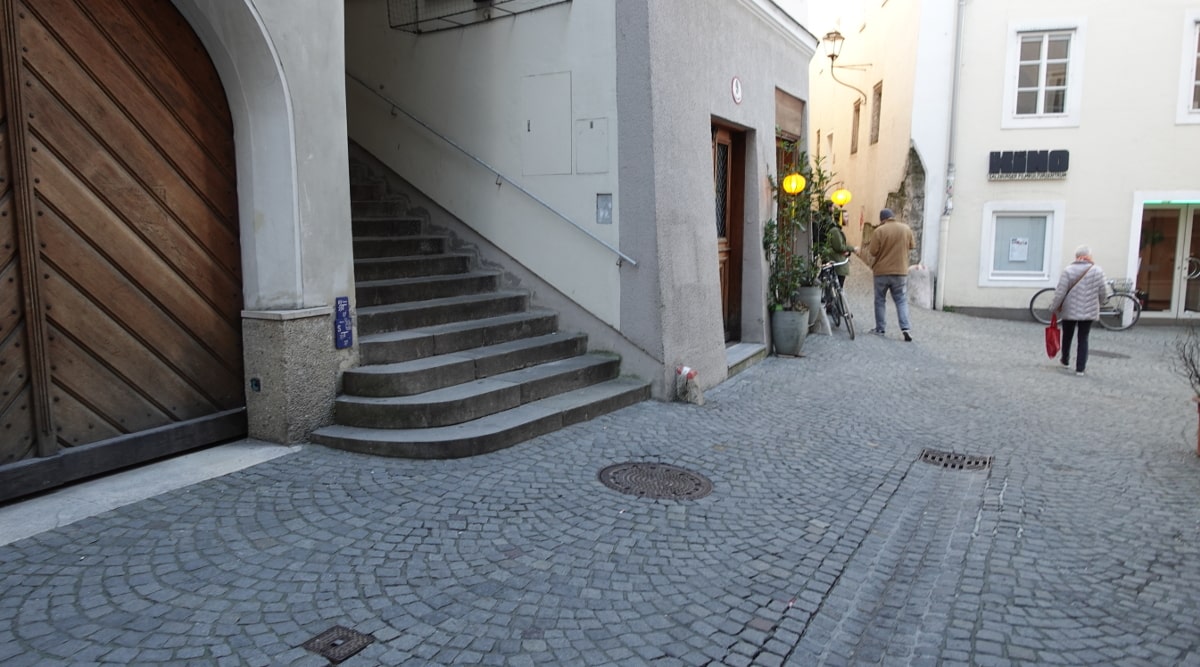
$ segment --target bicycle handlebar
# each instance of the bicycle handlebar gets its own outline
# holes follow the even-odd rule
[[[850,257],[846,257],[845,259],[839,262],[828,262],[822,265],[822,269],[832,268],[844,265],[850,261]]]

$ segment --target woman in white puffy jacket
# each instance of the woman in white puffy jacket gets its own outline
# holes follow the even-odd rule
[[[1093,262],[1090,247],[1081,245],[1075,252],[1075,261],[1064,269],[1060,277],[1050,309],[1051,313],[1058,313],[1062,324],[1063,336],[1060,363],[1069,369],[1072,340],[1078,328],[1079,336],[1075,367],[1076,375],[1083,376],[1087,364],[1089,335],[1093,323],[1099,319],[1100,310],[1107,297],[1106,279],[1103,270]]]

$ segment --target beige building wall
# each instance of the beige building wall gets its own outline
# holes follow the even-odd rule
[[[968,3],[965,18],[963,76],[959,101],[960,130],[956,153],[957,173],[945,285],[945,305],[989,309],[1024,309],[1035,290],[1055,284],[1061,268],[1072,259],[1074,247],[1088,243],[1109,277],[1132,277],[1137,270],[1143,201],[1160,197],[1200,201],[1200,169],[1194,156],[1200,153],[1200,125],[1179,123],[1177,117],[1181,73],[1187,48],[1178,37],[1194,24],[1195,1],[1163,0],[1135,5],[1103,4],[1079,0],[1050,3],[1014,0],[1003,3]],[[1066,119],[1022,125],[1010,114],[1011,92],[1006,103],[1006,87],[1013,76],[1015,33],[1024,30],[1067,30],[1073,34]],[[1012,240],[998,239],[992,227],[996,211],[1048,210],[1054,217],[1044,275],[997,279],[990,257],[996,246]],[[1070,158],[1067,176],[1060,180],[988,181],[990,151],[1067,150]],[[1130,58],[1130,45],[1136,45],[1137,58]]]

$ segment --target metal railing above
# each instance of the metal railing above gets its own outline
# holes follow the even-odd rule
[[[512,180],[493,167],[406,110],[397,102],[352,73],[346,72],[349,78],[382,100],[388,103],[394,111],[403,115],[493,174],[497,179],[497,183],[505,182],[528,197],[559,218],[565,221],[618,256],[618,267],[624,260],[633,266],[638,266],[635,260],[556,209],[518,183]]]
[[[393,28],[417,34],[452,29],[506,17],[565,2],[571,0],[388,0],[389,25]]]

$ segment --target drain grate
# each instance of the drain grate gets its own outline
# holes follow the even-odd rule
[[[599,472],[598,478],[606,486],[622,493],[658,499],[678,499],[693,500],[708,496],[713,487],[710,480],[696,472],[668,464],[644,462],[628,462],[608,466]]]
[[[322,656],[334,664],[340,663],[356,654],[375,640],[373,636],[361,633],[342,626],[334,626],[302,644],[302,648]]]
[[[991,467],[993,460],[992,456],[975,456],[929,449],[923,449],[920,455],[920,461],[947,469],[958,470],[985,470]]]
[[[1120,353],[1093,349],[1089,351],[1089,355],[1098,357],[1118,359],[1128,359],[1132,358],[1128,355]]]

